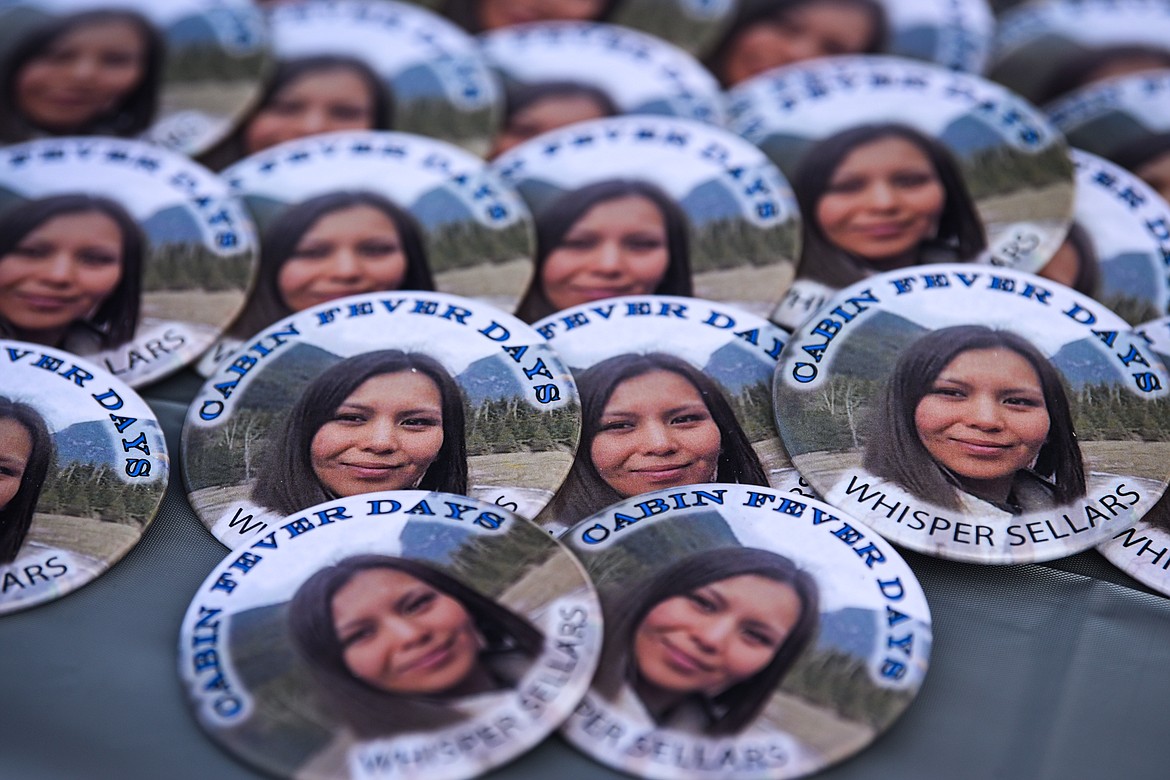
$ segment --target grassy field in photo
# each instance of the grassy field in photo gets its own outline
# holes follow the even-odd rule
[[[135,526],[114,522],[105,522],[90,518],[83,518],[52,514],[36,514],[27,539],[36,541],[48,546],[72,551],[100,560],[118,559],[136,544],[142,532]]]
[[[181,321],[220,327],[225,326],[236,314],[243,302],[244,295],[242,291],[227,290],[215,292],[193,291],[159,291],[146,293],[143,298],[142,314],[143,318]]]

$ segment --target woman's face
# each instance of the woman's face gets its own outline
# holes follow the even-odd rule
[[[935,169],[927,155],[910,141],[897,137],[888,137],[862,144],[845,156],[832,175],[816,207],[816,218],[823,234],[830,243],[851,254],[891,268],[898,267],[902,261],[913,265],[919,244],[936,234],[939,219],[945,206],[946,193]]]
[[[38,343],[55,344],[72,322],[89,317],[117,287],[123,272],[123,237],[120,227],[110,216],[98,211],[63,214],[50,218],[24,236],[7,255],[0,257],[0,316]]]
[[[600,202],[584,213],[565,234],[560,243],[548,255],[540,271],[542,288],[549,303],[558,310],[614,296],[652,294],[663,280],[670,264],[667,225],[655,202],[641,195],[631,195]]]
[[[640,676],[655,687],[679,694],[699,693],[714,696],[762,671],[771,662],[800,618],[801,602],[793,587],[759,575],[739,575],[704,585],[692,591],[665,599],[650,610],[637,628],[634,637],[634,654]]]
[[[870,13],[854,3],[823,0],[801,5],[746,27],[730,42],[721,75],[726,85],[731,86],[776,67],[823,57],[864,52],[875,35],[874,21]]]
[[[291,311],[296,312],[346,295],[399,289],[407,275],[407,260],[399,232],[393,220],[379,209],[369,205],[355,205],[330,212],[319,218],[304,234],[278,272],[277,285],[281,298]]]
[[[278,90],[265,105],[261,106],[246,126],[243,138],[246,152],[252,154],[284,142],[321,133],[345,130],[367,130],[375,128],[375,99],[362,76],[347,67],[332,67],[327,69],[305,72]]]
[[[380,690],[401,694],[438,694],[455,687],[472,672],[478,662],[479,642],[472,617],[459,601],[414,576],[394,569],[379,568],[360,571],[335,593],[332,602],[333,628],[343,650],[343,659],[350,672],[357,678]]]
[[[605,405],[591,447],[592,462],[601,479],[625,498],[659,489],[714,481],[721,449],[721,433],[698,390],[687,379],[671,371],[657,370],[628,379],[618,384]]]
[[[32,454],[32,437],[23,424],[12,418],[0,418],[0,511],[3,511],[19,491],[25,471]]]
[[[403,371],[369,378],[345,399],[332,416],[314,435],[310,444],[310,463],[316,477],[327,490],[340,497],[375,491],[409,489],[418,485],[438,455],[444,440],[442,400],[439,388],[430,377],[418,371]]]
[[[549,131],[575,123],[606,117],[609,111],[585,94],[553,95],[533,102],[513,114],[497,138],[490,156],[494,158],[530,139]]]
[[[58,133],[80,128],[115,109],[135,90],[145,77],[147,45],[136,26],[128,21],[111,19],[82,25],[55,38],[17,71],[13,82],[16,107],[32,124]]]
[[[978,495],[1006,497],[1016,471],[1032,466],[1048,435],[1050,422],[1040,378],[1029,361],[1014,351],[1003,349],[975,349],[960,353],[943,368],[915,409],[915,425],[921,442],[935,461],[950,470]]]
[[[588,21],[597,19],[605,7],[605,0],[477,0],[477,14],[481,29],[487,31],[525,23],[553,21]]]

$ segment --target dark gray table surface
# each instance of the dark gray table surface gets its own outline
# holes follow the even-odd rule
[[[1090,552],[1045,565],[982,567],[905,554],[924,587],[934,618],[933,655],[925,686],[905,715],[867,750],[817,776],[826,780],[874,778],[973,780],[988,778],[1166,778],[1166,724],[1170,722],[1170,602],[1114,569],[1098,553]],[[265,777],[220,750],[199,728],[188,709],[175,667],[180,619],[198,586],[226,551],[203,527],[188,506],[176,463],[185,404],[201,383],[190,371],[142,392],[157,412],[167,434],[174,470],[162,510],[140,543],[123,561],[88,586],[58,601],[0,619],[0,778],[232,779]],[[554,737],[528,755],[490,775],[501,780],[624,778],[582,756]]]

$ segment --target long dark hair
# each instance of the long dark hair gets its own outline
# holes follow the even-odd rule
[[[608,593],[604,603],[609,607],[604,613],[606,627],[602,657],[594,687],[604,695],[614,699],[623,685],[637,683],[637,670],[633,650],[637,630],[650,611],[658,604],[670,598],[684,595],[710,584],[738,576],[757,575],[792,587],[800,600],[801,610],[796,623],[767,666],[757,673],[709,699],[701,694],[693,694],[708,713],[708,724],[703,732],[710,736],[736,735],[757,717],[802,652],[811,645],[819,623],[819,592],[815,580],[787,557],[763,549],[740,547],[724,547],[696,553],[664,568],[646,583],[622,583],[622,593]]]
[[[542,288],[541,273],[549,255],[560,246],[566,235],[585,214],[600,203],[627,197],[642,197],[651,201],[661,214],[666,230],[669,262],[665,275],[653,294],[691,296],[693,289],[690,271],[688,231],[688,222],[685,214],[672,198],[655,185],[639,180],[612,179],[597,182],[566,193],[535,216],[537,241],[534,276],[516,311],[516,316],[530,323],[556,312]]]
[[[423,730],[448,724],[462,717],[440,698],[399,695],[378,689],[354,676],[344,662],[344,648],[335,631],[332,602],[335,594],[358,574],[370,570],[387,569],[402,572],[428,584],[459,602],[470,615],[486,645],[480,655],[518,651],[530,658],[538,656],[544,647],[544,636],[531,622],[432,565],[415,560],[382,555],[364,554],[349,557],[316,572],[301,585],[288,606],[288,626],[294,648],[309,667],[319,686],[317,693],[331,714],[345,721],[362,737],[384,736],[403,730]]]
[[[0,262],[32,231],[50,219],[67,214],[100,213],[112,219],[119,228],[122,238],[121,278],[113,291],[98,307],[93,316],[83,323],[97,334],[102,348],[109,348],[130,341],[138,324],[144,257],[147,247],[146,240],[138,224],[120,203],[109,198],[94,195],[71,193],[22,202],[0,215]],[[20,331],[0,317],[0,331],[20,339]]]
[[[793,177],[793,187],[802,216],[802,247],[797,277],[815,280],[832,288],[840,289],[863,279],[870,273],[867,262],[830,243],[816,219],[817,206],[828,190],[833,175],[844,159],[858,147],[887,138],[903,139],[918,148],[929,160],[945,193],[945,202],[939,221],[937,238],[923,244],[922,249],[934,248],[949,253],[948,261],[965,262],[974,260],[987,246],[983,225],[956,162],[948,150],[937,141],[906,125],[890,123],[855,126],[821,140],[803,155]],[[941,259],[922,258],[919,262],[940,262]]]
[[[291,206],[279,214],[263,232],[259,268],[255,285],[239,318],[231,327],[232,334],[240,338],[248,338],[280,319],[294,313],[287,305],[279,291],[278,281],[281,268],[290,259],[304,235],[324,217],[334,212],[360,206],[367,206],[377,209],[393,223],[398,233],[407,268],[401,289],[430,291],[434,289],[434,282],[427,261],[421,229],[411,214],[388,199],[374,192],[360,190],[356,191],[336,191],[317,196]]]
[[[742,3],[738,14],[730,29],[725,33],[716,49],[707,59],[705,64],[726,88],[731,86],[724,72],[729,58],[739,38],[748,30],[758,25],[769,25],[782,23],[786,15],[802,7],[820,3],[824,0],[762,0],[764,1]],[[884,6],[875,0],[830,0],[830,4],[854,6],[870,16],[871,33],[861,51],[852,53],[861,54],[876,54],[883,50],[888,34],[888,20]]]
[[[52,17],[31,31],[12,51],[0,67],[4,79],[0,83],[0,138],[8,142],[20,141],[38,132],[134,137],[146,130],[154,120],[165,53],[165,41],[153,24],[140,14],[129,10],[104,9],[81,12],[64,17]],[[15,85],[24,66],[39,55],[58,38],[85,26],[111,22],[127,22],[135,28],[144,43],[143,75],[136,86],[113,109],[81,126],[56,130],[37,126],[23,115],[16,104]]]
[[[723,392],[715,381],[683,359],[667,353],[655,352],[643,354],[628,353],[605,359],[576,376],[582,407],[582,432],[576,458],[564,483],[542,514],[567,526],[625,498],[601,478],[591,458],[592,443],[598,433],[605,408],[618,386],[628,380],[656,371],[666,371],[679,375],[690,383],[700,395],[720,432],[721,447],[714,481],[768,486],[767,476],[756,453],[734,414]]]
[[[0,395],[0,420],[12,420],[19,424],[28,432],[31,443],[30,456],[24,470],[19,489],[13,497],[0,511],[0,564],[12,562],[16,557],[28,533],[40,494],[55,456],[55,447],[42,415],[30,405]]]
[[[435,359],[420,353],[407,353],[400,350],[381,350],[353,356],[326,370],[308,385],[290,410],[285,421],[275,427],[259,470],[259,477],[251,493],[256,503],[287,515],[335,498],[318,480],[311,465],[310,450],[313,437],[352,393],[366,381],[377,376],[405,372],[419,372],[430,378],[438,387],[441,399],[443,444],[417,488],[466,495],[468,478],[463,399],[458,387],[445,368]]]
[[[200,161],[214,170],[220,170],[254,153],[247,148],[245,137],[252,120],[269,105],[279,92],[296,81],[310,74],[338,70],[347,70],[358,76],[365,86],[373,106],[373,121],[370,130],[389,130],[393,121],[394,111],[393,96],[383,80],[364,60],[354,57],[335,54],[323,54],[280,61],[254,108],[231,135],[201,156]]]
[[[863,458],[864,467],[875,475],[895,482],[922,499],[943,507],[957,510],[960,506],[960,490],[928,452],[918,433],[915,418],[917,407],[943,369],[960,354],[973,350],[1010,350],[1027,360],[1037,373],[1050,423],[1048,437],[1038,454],[1033,471],[1055,483],[1054,495],[1058,504],[1067,504],[1087,494],[1084,466],[1073,423],[1069,402],[1060,376],[1049,360],[1026,339],[1010,331],[996,330],[980,325],[961,325],[936,330],[924,335],[903,350],[870,416],[868,437]]]

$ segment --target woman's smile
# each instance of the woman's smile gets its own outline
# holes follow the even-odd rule
[[[683,675],[709,672],[713,670],[713,666],[676,646],[668,638],[663,637],[660,642],[664,650],[664,662]]]

